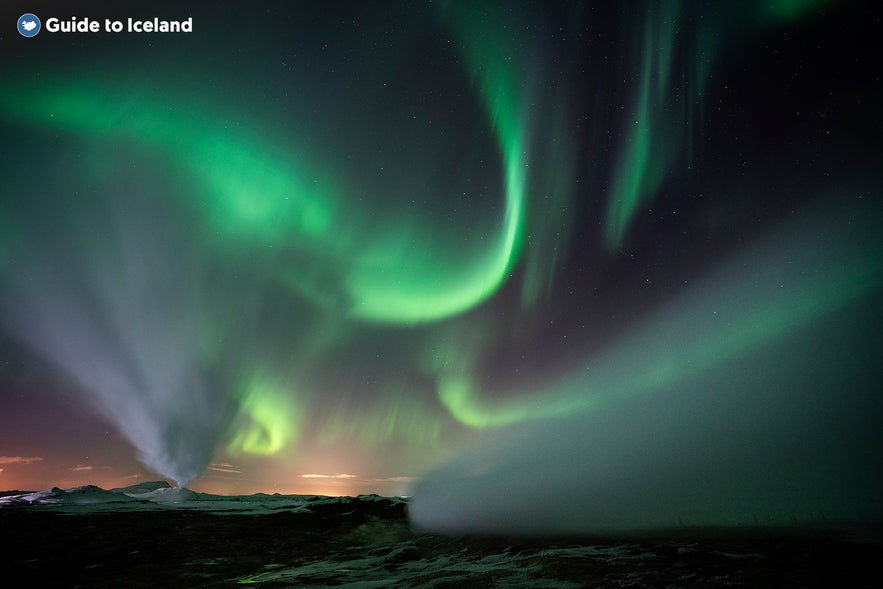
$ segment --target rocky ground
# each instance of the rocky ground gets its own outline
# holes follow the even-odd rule
[[[248,584],[263,587],[465,587],[476,588],[665,587],[876,587],[883,574],[883,551],[878,530],[845,530],[831,526],[782,530],[755,528],[707,530],[675,530],[671,532],[617,537],[523,539],[500,537],[448,537],[414,531],[408,524],[405,502],[350,500],[316,504],[307,511],[286,510],[251,515],[172,509],[95,512],[59,512],[29,505],[0,509],[1,546],[0,565],[4,578],[46,582],[50,573],[63,575],[58,587],[120,588],[193,587],[216,588]]]

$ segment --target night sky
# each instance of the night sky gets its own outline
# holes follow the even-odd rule
[[[162,478],[208,492],[423,493],[426,522],[456,510],[457,497],[596,488],[604,502],[630,488],[628,508],[640,513],[642,495],[668,492],[707,514],[823,509],[851,518],[881,509],[880,296],[883,278],[879,13],[873,4],[816,0],[725,2],[256,2],[221,10],[212,3],[150,2],[135,8],[85,0],[77,3],[3,2],[0,24],[0,489],[35,489],[91,483],[109,487]],[[52,34],[44,30],[48,17],[193,20],[192,34]],[[44,31],[30,40],[12,27],[24,11],[42,17]]]

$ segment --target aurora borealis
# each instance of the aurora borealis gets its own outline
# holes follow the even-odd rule
[[[210,5],[159,2],[131,11],[105,2],[86,2],[77,16],[193,19],[193,33],[167,35],[47,34],[1,40],[3,176],[0,184],[0,487],[41,487],[75,481],[121,485],[129,477],[167,478],[194,488],[222,492],[424,492],[425,521],[462,508],[453,497],[477,497],[504,489],[591,489],[596,482],[615,479],[619,472],[636,495],[597,482],[601,498],[628,496],[635,503],[649,484],[678,499],[634,510],[646,522],[691,509],[672,479],[692,488],[688,502],[709,518],[823,508],[846,517],[878,509],[882,485],[872,466],[882,442],[878,382],[879,294],[883,286],[883,209],[880,207],[880,64],[869,42],[873,9],[859,2],[615,3],[551,2],[264,3],[221,13]],[[2,7],[2,22],[12,22],[24,9]],[[585,526],[630,524],[586,516]]]

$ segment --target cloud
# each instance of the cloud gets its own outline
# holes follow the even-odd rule
[[[215,464],[211,464],[206,468],[211,471],[218,472],[232,473],[241,474],[242,471],[231,464],[227,463],[219,463]]]
[[[411,476],[392,476],[394,477],[375,478],[366,480],[366,482],[371,483],[410,483],[415,482],[418,478]]]
[[[80,464],[72,468],[71,469],[72,472],[77,472],[90,471],[94,470],[94,466]]]
[[[307,473],[300,476],[303,478],[310,478],[333,479],[352,479],[357,478],[357,475],[352,474],[340,473],[332,475],[322,474]]]
[[[10,456],[0,456],[0,464],[27,464],[44,460],[42,457],[32,457]]]

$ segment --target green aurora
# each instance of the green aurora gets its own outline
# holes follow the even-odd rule
[[[70,179],[43,185],[72,191],[58,201],[69,207],[75,191],[96,195],[85,200],[103,220],[128,156],[143,157],[145,191],[168,206],[172,229],[203,269],[186,281],[199,334],[194,357],[219,376],[206,395],[232,405],[214,421],[199,460],[207,463],[215,454],[287,457],[300,449],[348,444],[380,452],[394,445],[414,464],[423,453],[439,460],[488,429],[588,412],[617,399],[646,396],[785,340],[801,329],[879,294],[883,281],[878,206],[842,207],[812,203],[845,201],[848,190],[826,187],[806,197],[800,212],[722,250],[713,269],[703,268],[689,285],[668,289],[667,298],[642,308],[637,321],[607,329],[611,336],[584,353],[578,346],[555,374],[518,383],[494,382],[491,358],[509,345],[507,335],[517,334],[513,348],[542,344],[541,316],[567,280],[562,274],[583,249],[595,247],[608,270],[637,248],[648,211],[682,185],[683,168],[702,167],[697,152],[719,56],[775,27],[799,27],[801,18],[818,18],[829,2],[754,3],[755,13],[734,17],[735,7],[699,19],[688,1],[623,10],[622,76],[630,81],[622,96],[621,131],[605,157],[573,127],[579,119],[583,135],[601,136],[615,123],[582,112],[591,98],[606,90],[601,79],[576,89],[551,83],[562,47],[548,47],[531,35],[536,9],[501,3],[447,3],[427,15],[401,16],[408,25],[431,23],[432,55],[444,56],[443,80],[459,79],[458,102],[439,122],[464,117],[476,138],[471,146],[459,143],[462,133],[444,129],[424,138],[431,150],[461,153],[447,161],[407,170],[412,155],[381,145],[395,140],[370,133],[386,123],[364,121],[366,152],[383,154],[353,164],[340,149],[350,136],[316,133],[325,115],[312,117],[309,96],[295,96],[283,107],[262,105],[257,91],[210,87],[170,70],[148,79],[116,62],[75,72],[62,65],[30,75],[27,67],[5,68],[0,114],[6,126],[76,152],[78,164],[47,158],[47,176],[62,170]],[[25,254],[40,235],[27,229],[40,212],[13,201],[24,185],[8,179],[0,209],[0,264],[4,287],[16,294],[35,292],[21,260],[39,264],[47,249]],[[117,238],[72,225],[59,207],[48,225],[72,226],[71,235],[112,252]],[[125,263],[108,252],[95,275],[126,275]],[[158,471],[188,448],[165,448],[147,466]],[[328,108],[346,110],[362,98],[335,94]],[[148,307],[107,297],[137,315]],[[461,158],[482,160],[456,178]],[[377,164],[385,160],[399,177],[388,181]],[[35,287],[63,288],[62,276]],[[591,233],[591,239],[575,246],[577,232]],[[713,198],[735,201],[736,188]],[[125,432],[127,423],[112,411],[108,413]],[[407,78],[396,87],[430,82]],[[591,308],[593,290],[580,294]]]

